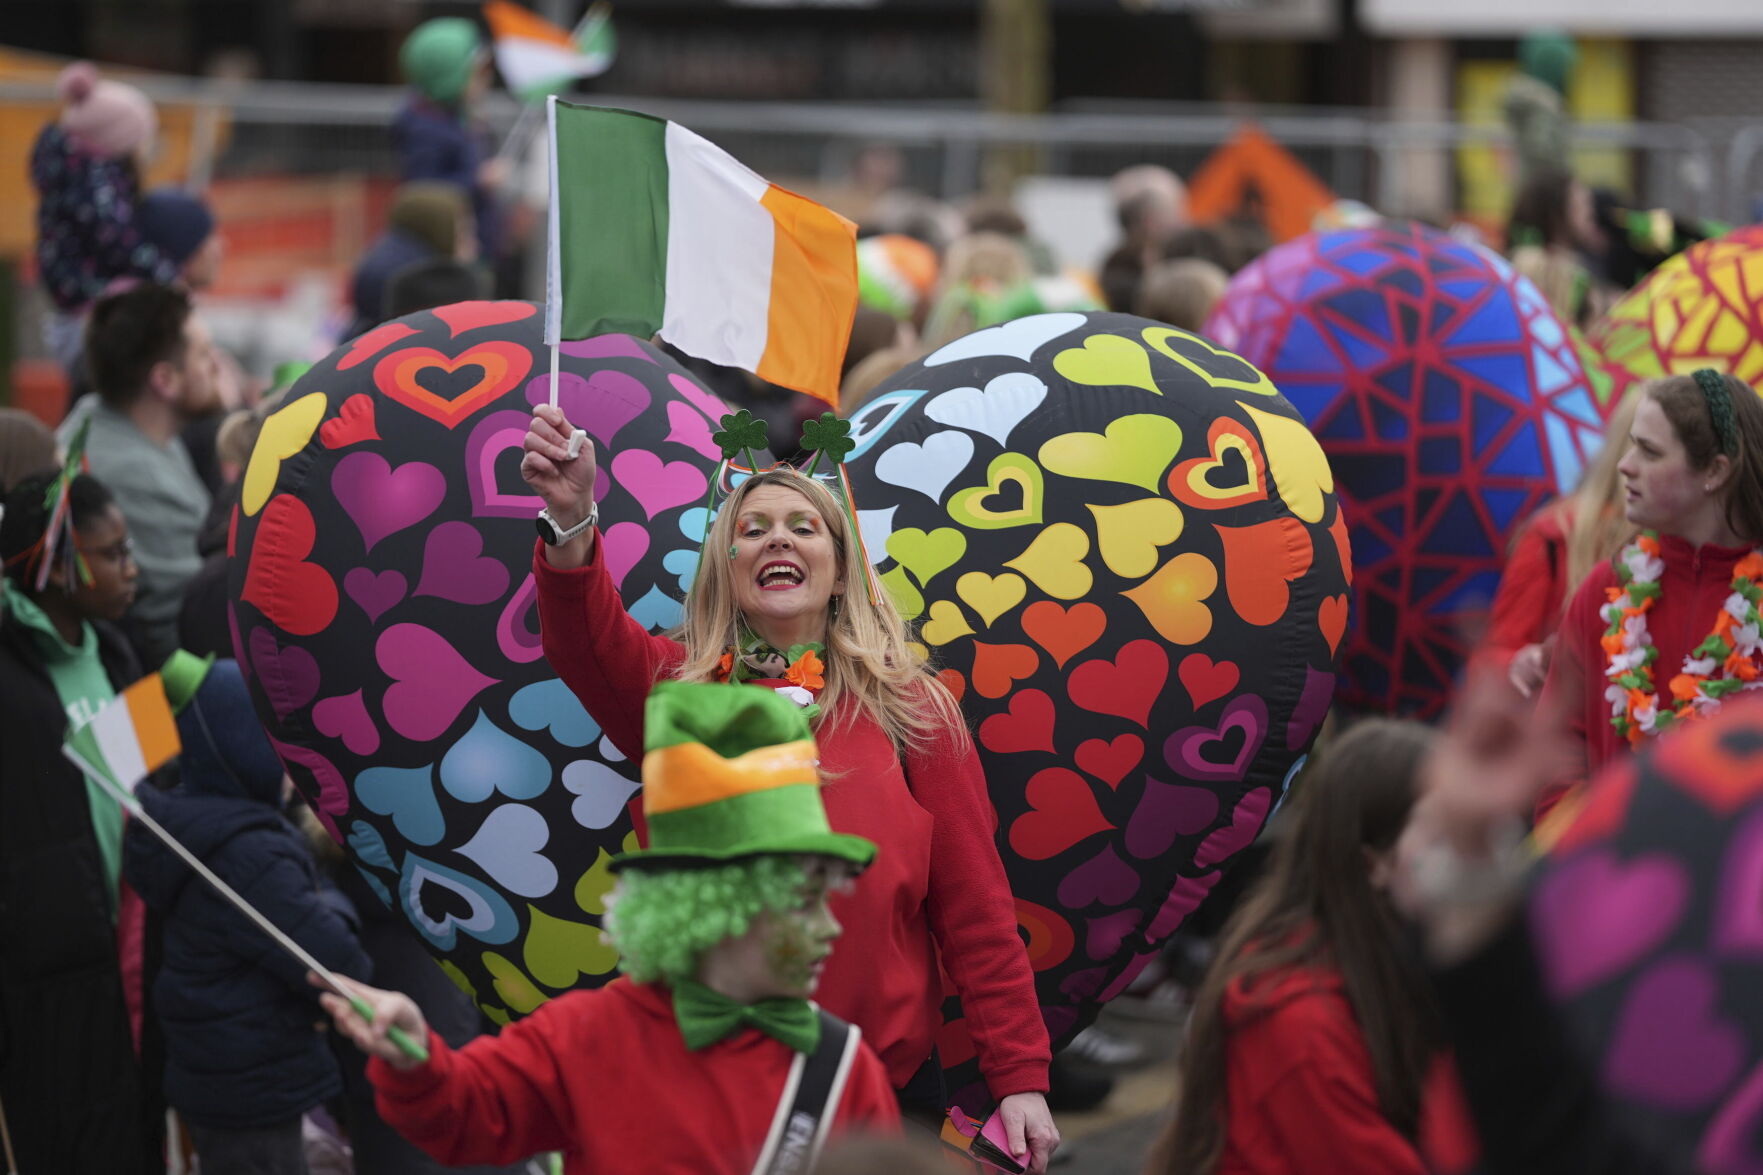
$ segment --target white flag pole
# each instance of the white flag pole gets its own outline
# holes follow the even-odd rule
[[[524,102],[517,119],[502,142],[495,159],[511,166],[530,140],[534,123],[537,119],[539,108],[534,104]]]
[[[550,348],[549,402],[551,407],[557,408],[560,358],[562,298],[561,275],[559,152],[557,134],[557,97],[551,94],[546,101],[549,159],[549,190],[547,264],[547,304],[546,341]]]

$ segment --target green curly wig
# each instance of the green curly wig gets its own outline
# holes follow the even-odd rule
[[[633,867],[624,871],[609,898],[602,929],[620,952],[619,968],[635,982],[674,981],[695,977],[703,952],[725,939],[743,935],[761,912],[781,913],[798,907],[803,901],[805,875],[800,860],[792,856],[761,855],[729,863],[696,868],[647,870]]]

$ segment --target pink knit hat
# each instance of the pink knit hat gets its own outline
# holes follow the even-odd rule
[[[111,158],[129,155],[150,141],[155,133],[157,124],[155,107],[141,90],[123,83],[101,80],[95,67],[87,62],[77,62],[64,69],[57,81],[57,94],[65,104],[58,123],[83,151],[102,158]]]

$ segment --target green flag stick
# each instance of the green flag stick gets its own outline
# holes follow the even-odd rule
[[[339,977],[273,924],[196,857],[147,813],[138,800],[94,767],[71,746],[64,746],[64,753],[90,778],[96,782],[121,805],[128,814],[139,821],[223,897],[268,935],[279,946],[315,974],[331,991],[347,1000],[355,1012],[371,1024],[374,1018],[373,1009],[363,1000],[344,988]],[[407,1057],[420,1062],[430,1060],[426,1044],[416,1040],[394,1025],[386,1034]]]

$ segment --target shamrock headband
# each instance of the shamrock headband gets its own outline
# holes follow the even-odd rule
[[[768,446],[767,422],[754,418],[749,410],[743,409],[721,418],[722,428],[711,436],[723,454],[715,474],[711,479],[705,506],[705,526],[699,561],[700,570],[711,524],[712,508],[719,488],[725,497],[745,479],[774,470],[789,470],[820,483],[830,491],[842,507],[855,552],[862,565],[871,604],[878,602],[878,588],[854,507],[850,484],[843,463],[856,444],[849,436],[851,424],[829,411],[805,423],[798,449],[813,456],[804,469],[781,461],[760,469],[754,455]],[[827,461],[827,469],[821,470],[822,460]]]
[[[1702,368],[1692,372],[1692,377],[1700,390],[1706,403],[1716,437],[1722,450],[1727,456],[1736,458],[1738,454],[1738,439],[1735,412],[1730,391],[1724,378],[1711,368]]]

